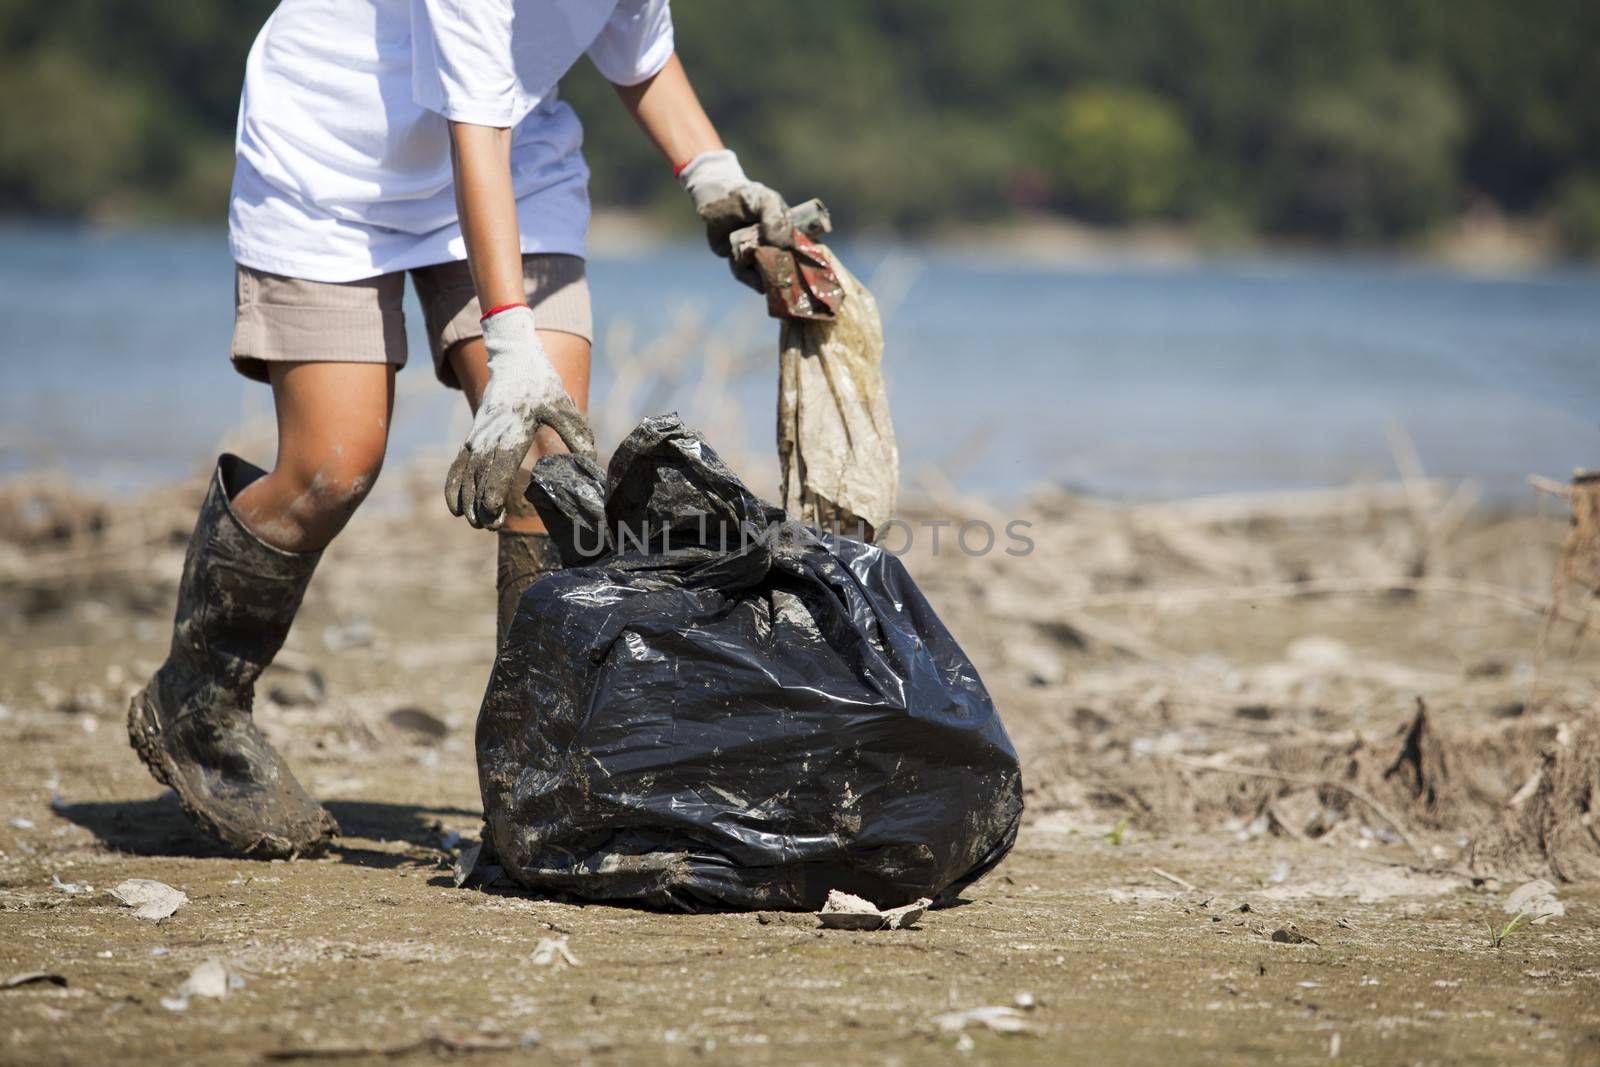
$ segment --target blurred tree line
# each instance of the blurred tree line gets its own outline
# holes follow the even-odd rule
[[[822,195],[847,224],[909,229],[1047,210],[1111,225],[1164,219],[1218,230],[1337,242],[1403,240],[1480,203],[1553,223],[1573,252],[1600,250],[1600,3],[1590,0],[1081,0],[1001,5],[958,0],[815,0],[805,5],[753,5],[726,0],[682,0],[675,8],[679,49],[710,112],[752,172],[798,198]],[[51,0],[0,0],[0,213],[221,219],[231,167],[231,138],[244,57],[273,0]],[[562,87],[585,121],[597,203],[649,207],[678,196],[654,155],[586,63]]]

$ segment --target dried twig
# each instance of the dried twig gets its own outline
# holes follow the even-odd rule
[[[359,1059],[372,1057],[396,1059],[424,1052],[439,1056],[515,1051],[533,1048],[538,1044],[538,1036],[532,1033],[507,1037],[470,1035],[462,1036],[435,1034],[406,1044],[389,1046],[340,1046],[279,1049],[267,1052],[264,1059],[276,1062],[311,1060]]]
[[[1191,892],[1199,892],[1198,887],[1193,883],[1161,868],[1152,866],[1150,869],[1154,874]]]

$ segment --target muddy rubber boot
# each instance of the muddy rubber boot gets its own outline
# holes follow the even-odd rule
[[[498,562],[497,571],[498,605],[496,649],[500,648],[504,643],[522,595],[540,576],[561,568],[560,557],[548,534],[501,530],[498,535]]]
[[[332,816],[309,796],[252,720],[254,682],[282,645],[321,553],[289,553],[265,544],[242,524],[229,502],[264,471],[226,453],[220,459],[186,552],[170,654],[129,708],[129,735],[135,749],[156,778],[174,789],[187,816],[202,832],[244,855],[261,859],[320,855],[339,828]]]

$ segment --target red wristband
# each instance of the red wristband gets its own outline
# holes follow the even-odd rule
[[[693,158],[673,166],[672,171],[674,178],[680,177],[683,171],[688,168],[693,161]]]
[[[505,311],[517,308],[526,307],[527,303],[514,303],[497,306],[492,308],[480,316],[480,324],[486,321],[493,316]]]

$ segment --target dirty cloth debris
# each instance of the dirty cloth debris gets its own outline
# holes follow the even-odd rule
[[[822,290],[816,302],[826,300],[833,313],[829,318],[799,311],[781,316],[777,434],[783,503],[788,518],[870,541],[895,512],[898,483],[898,455],[882,370],[883,334],[876,300],[827,248],[798,235],[793,253],[784,253],[790,266],[773,268],[769,256],[757,256],[770,296],[793,277],[808,279]]]
[[[164,883],[148,879],[127,879],[110,890],[110,894],[121,904],[135,909],[135,918],[158,922],[169,917],[188,901],[186,894]]]
[[[925,897],[903,907],[881,910],[865,899],[833,889],[817,916],[822,928],[861,930],[891,930],[914,927],[933,902]]]
[[[749,493],[706,442],[673,415],[648,418],[620,445],[605,476],[587,459],[562,454],[539,461],[527,491],[567,564],[527,590],[494,667],[477,725],[477,750],[488,849],[510,878],[530,889],[693,910],[776,908],[817,911],[836,887],[888,907],[950,896],[997,864],[1014,842],[1023,806],[1018,759],[978,674],[894,556],[856,540],[815,533]]]

